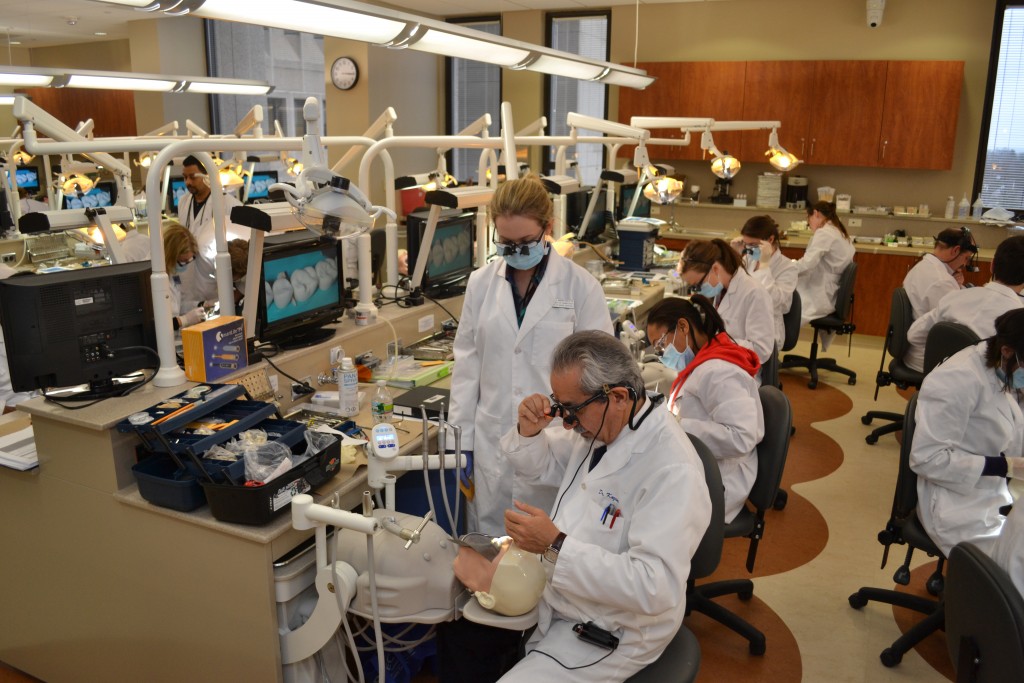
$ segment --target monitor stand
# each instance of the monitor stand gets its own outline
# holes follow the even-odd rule
[[[111,398],[122,397],[146,381],[145,372],[134,375],[90,381],[86,390],[84,385],[69,387],[53,388],[42,393],[46,398],[67,401],[93,401]]]
[[[278,341],[277,346],[283,350],[293,350],[307,347],[330,340],[335,335],[335,329],[326,327],[319,327],[300,331],[290,334],[286,341]]]

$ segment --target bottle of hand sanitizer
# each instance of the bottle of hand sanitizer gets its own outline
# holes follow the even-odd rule
[[[947,219],[953,219],[955,215],[956,206],[955,201],[953,196],[948,196],[944,216]]]
[[[975,219],[980,219],[982,216],[984,210],[984,206],[981,199],[980,195],[978,195],[972,207],[972,217]]]
[[[971,205],[969,201],[966,192],[963,197],[958,206],[958,218],[967,218],[970,212]]]

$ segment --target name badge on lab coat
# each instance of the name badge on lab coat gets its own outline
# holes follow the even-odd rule
[[[555,299],[553,304],[553,308],[571,309],[575,308],[574,304],[574,300],[570,299]]]

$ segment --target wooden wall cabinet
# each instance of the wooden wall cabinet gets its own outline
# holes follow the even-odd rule
[[[645,63],[638,65],[659,79],[645,91],[620,90],[619,120],[627,124],[631,116],[708,116],[720,120],[780,120],[780,143],[808,164],[942,170],[950,170],[964,73],[962,61],[876,61],[824,61],[706,62]],[[769,131],[714,133],[716,146],[749,162],[764,162]],[[698,135],[688,147],[651,147],[651,158],[701,159]],[[678,130],[653,131],[654,137],[681,137]]]

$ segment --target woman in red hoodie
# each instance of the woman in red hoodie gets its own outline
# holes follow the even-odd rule
[[[668,407],[676,415],[685,431],[703,442],[715,456],[720,468],[725,489],[725,521],[732,521],[743,506],[756,478],[757,470],[756,446],[764,436],[764,419],[755,378],[759,368],[758,356],[752,350],[739,346],[727,333],[721,318],[710,301],[701,295],[693,295],[689,301],[678,298],[665,299],[655,306],[648,315],[647,336],[661,353],[661,362],[678,374],[673,384]]]

